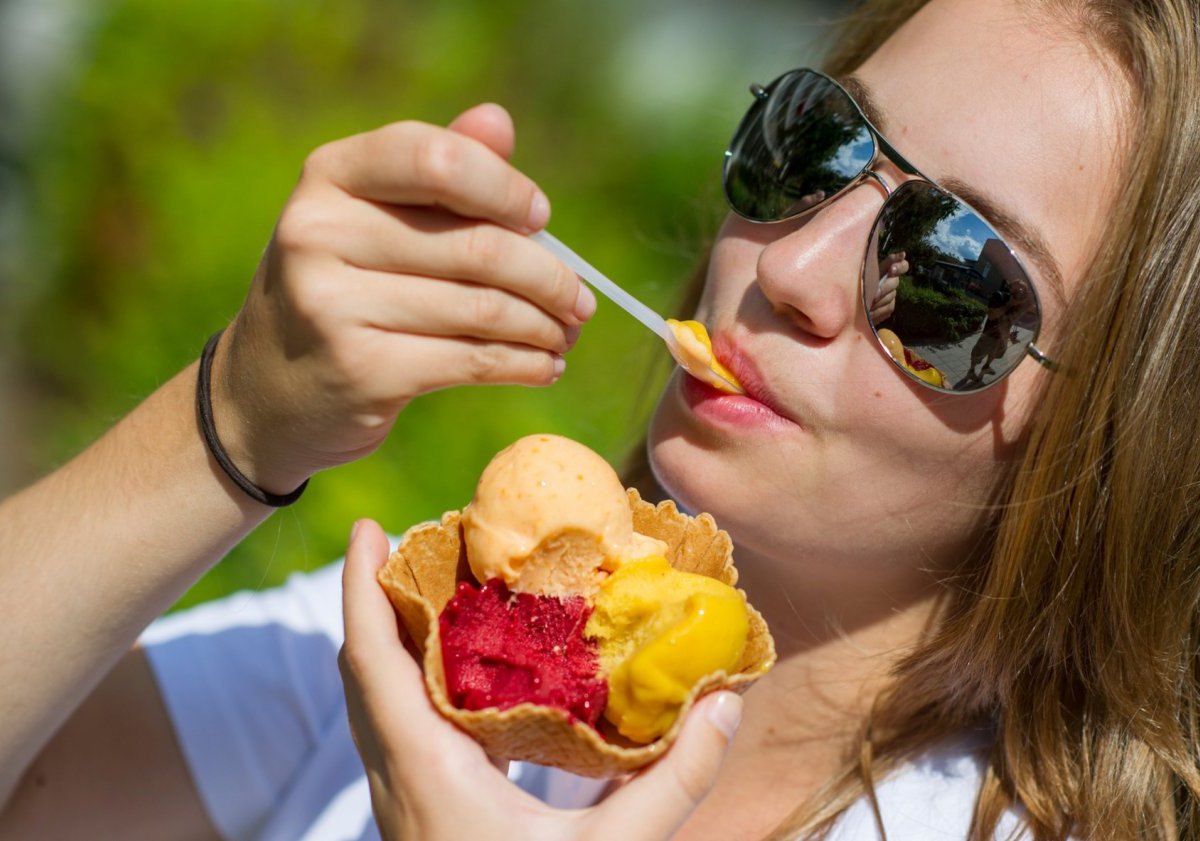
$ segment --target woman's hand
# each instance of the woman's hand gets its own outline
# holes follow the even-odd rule
[[[463,383],[515,383],[536,386],[552,384],[563,371],[563,357],[596,307],[594,297],[565,265],[526,237],[547,224],[550,203],[532,181],[508,164],[514,137],[510,117],[497,105],[482,105],[463,114],[447,128],[407,121],[328,144],[312,153],[281,216],[240,314],[223,338],[214,365],[214,405],[220,437],[237,465],[263,488],[286,493],[317,470],[350,461],[374,450],[385,438],[401,408],[414,396]]]
[[[727,691],[710,695],[695,706],[679,738],[665,756],[595,807],[575,810],[555,810],[515,787],[490,761],[480,746],[441,717],[429,700],[420,669],[403,646],[394,611],[375,577],[388,555],[388,541],[378,525],[366,519],[356,525],[347,554],[343,576],[345,644],[339,656],[352,732],[367,772],[375,815],[383,838],[393,841],[458,841],[469,838],[530,841],[619,838],[623,841],[661,841],[670,838],[710,789],[741,714],[741,698]]]

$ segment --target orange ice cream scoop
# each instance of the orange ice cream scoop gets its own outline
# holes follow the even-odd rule
[[[543,434],[523,437],[496,455],[480,477],[473,500],[462,513],[462,526],[469,564],[477,580],[484,582],[499,578],[515,591],[544,595],[593,595],[608,572],[626,559],[665,551],[665,543],[634,532],[626,491],[613,468],[597,454],[583,445],[560,436]]]
[[[712,369],[729,382],[735,384],[740,388],[744,389],[734,374],[715,358],[712,348],[712,342],[703,323],[692,320],[681,321],[667,318],[667,322],[687,359],[698,367]],[[730,393],[736,392],[718,382],[713,382],[714,387]]]
[[[607,674],[609,693],[604,716],[624,736],[638,743],[648,743],[668,732],[693,687],[704,677],[720,671],[732,673],[742,657],[749,631],[749,620],[743,596],[734,588],[715,579],[673,569],[663,557],[653,556],[626,562],[603,583],[595,597],[594,610],[585,628],[585,636],[599,641],[600,672]]]

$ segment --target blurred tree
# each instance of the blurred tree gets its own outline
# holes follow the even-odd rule
[[[650,10],[630,0],[601,4],[516,0],[374,0],[243,2],[239,0],[123,0],[89,7],[89,34],[23,148],[25,258],[13,270],[13,283],[30,293],[13,352],[22,375],[34,435],[28,446],[39,471],[62,462],[198,353],[207,335],[231,319],[306,153],[321,142],[406,117],[443,123],[476,101],[497,100],[512,110],[519,131],[515,162],[541,183],[555,206],[552,230],[653,306],[669,313],[699,247],[723,211],[716,179],[724,144],[745,104],[742,84],[804,61],[799,46],[814,41],[817,3],[661,4]],[[647,332],[603,303],[554,390],[476,389],[433,395],[407,408],[389,443],[367,461],[318,476],[300,505],[273,518],[187,596],[184,603],[278,581],[291,570],[315,567],[340,553],[353,518],[371,515],[394,531],[467,502],[478,472],[494,452],[521,434],[548,429],[582,440],[616,461],[637,441],[667,358]]]

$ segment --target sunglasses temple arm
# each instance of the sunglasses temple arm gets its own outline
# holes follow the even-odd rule
[[[1058,363],[1051,359],[1034,344],[1031,342],[1026,349],[1026,353],[1041,365],[1052,372],[1058,371],[1060,367]]]

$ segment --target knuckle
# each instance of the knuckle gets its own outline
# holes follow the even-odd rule
[[[466,374],[468,381],[476,383],[490,382],[495,378],[502,364],[501,355],[499,349],[490,345],[480,345],[472,348],[467,357],[466,364]]]
[[[537,189],[531,180],[513,170],[513,174],[510,180],[507,192],[507,206],[513,219],[523,221],[528,215]]]
[[[565,327],[558,323],[551,321],[544,323],[539,333],[539,342],[542,347],[560,353],[564,353],[570,348],[570,344]]]
[[[573,312],[579,292],[580,281],[573,271],[560,261],[557,261],[556,269],[551,284],[551,299],[558,310],[567,313]]]
[[[537,382],[543,384],[552,384],[556,379],[558,375],[556,369],[556,359],[554,355],[545,353],[539,355],[540,358],[537,364],[535,373]]]
[[[344,643],[339,650],[337,660],[339,672],[345,681],[350,682],[357,682],[357,676],[362,673],[362,659],[354,648],[348,643]]]
[[[311,151],[306,157],[301,168],[301,182],[327,179],[333,167],[333,161],[338,157],[338,146],[336,141],[330,143],[322,144]]]
[[[429,131],[421,134],[415,143],[413,165],[416,176],[423,185],[434,191],[444,191],[452,185],[462,161],[461,145],[445,131]]]
[[[289,302],[293,315],[302,323],[311,327],[324,323],[327,317],[333,312],[339,298],[336,284],[324,276],[310,276],[289,285]]]
[[[674,788],[676,795],[685,806],[689,809],[695,808],[706,796],[711,786],[690,769],[686,769],[675,766],[671,775],[674,781]]]
[[[464,250],[469,269],[476,272],[483,271],[503,263],[505,249],[497,230],[489,225],[475,225],[468,229]]]
[[[333,230],[337,224],[336,217],[327,213],[319,203],[309,200],[292,201],[281,215],[276,227],[275,238],[278,245],[287,251],[302,252],[315,250],[331,240]]]
[[[331,341],[327,349],[329,366],[334,382],[340,385],[342,390],[352,393],[362,392],[369,383],[371,367],[364,363],[359,350],[350,342],[342,340]]]
[[[489,289],[482,288],[472,291],[470,298],[469,311],[475,327],[491,327],[499,323],[505,315],[506,308],[505,303],[500,295]]]

